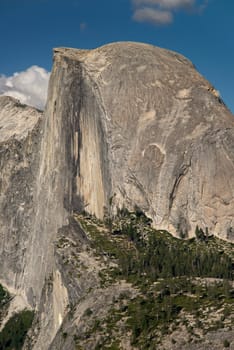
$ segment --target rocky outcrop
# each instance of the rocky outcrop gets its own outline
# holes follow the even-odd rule
[[[49,97],[49,102],[46,114],[52,124],[54,115],[60,127],[57,137],[64,155],[61,169],[71,168],[71,175],[67,177],[64,195],[66,208],[70,209],[82,207],[99,217],[103,217],[103,207],[115,212],[117,207],[125,206],[131,208],[138,206],[153,219],[155,227],[166,229],[176,235],[193,235],[197,225],[203,229],[225,238],[231,238],[233,229],[234,189],[233,173],[234,161],[234,117],[227,109],[212,86],[197,72],[192,64],[181,55],[145,44],[129,43],[115,43],[90,51],[70,49],[56,49],[54,68],[52,75],[53,99]],[[48,127],[48,132],[53,138],[54,128]]]

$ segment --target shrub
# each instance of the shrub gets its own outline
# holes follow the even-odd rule
[[[224,347],[227,348],[230,346],[230,343],[226,338],[223,343]]]
[[[28,331],[32,324],[32,323],[34,315],[33,311],[25,310],[21,312],[16,314],[12,317],[8,321],[3,329],[0,334],[0,349],[9,350],[18,350],[22,349],[23,344]]]
[[[9,294],[2,286],[1,284],[0,287],[0,308],[10,299],[10,295]]]
[[[87,308],[84,313],[85,314],[83,315],[88,317],[92,315],[93,311],[89,308]]]

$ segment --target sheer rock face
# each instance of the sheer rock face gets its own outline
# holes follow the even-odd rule
[[[67,178],[64,203],[68,210],[82,206],[88,211],[99,217],[103,217],[103,208],[111,206],[109,210],[114,211],[121,206],[132,208],[136,205],[145,211],[152,219],[156,227],[166,229],[175,234],[194,234],[196,225],[222,237],[232,236],[234,201],[234,182],[233,178],[234,164],[234,117],[223,104],[214,88],[196,71],[191,63],[181,55],[145,44],[129,43],[115,43],[90,51],[61,48],[55,50],[55,60],[52,81],[53,98],[48,100],[47,116],[51,121],[55,120],[60,127],[56,136],[63,155],[63,163],[56,162],[59,174],[69,166],[71,173]],[[55,129],[48,128],[49,137],[53,137]]]
[[[38,332],[35,349],[47,349],[61,324],[67,303],[67,290],[62,281],[61,274],[55,264],[53,242],[57,233],[57,228],[62,226],[66,221],[63,215],[64,209],[59,211],[59,207],[63,207],[63,201],[59,196],[59,189],[54,188],[56,175],[50,171],[52,178],[48,180],[45,169],[47,162],[51,162],[44,150],[45,140],[47,136],[47,125],[42,113],[36,109],[20,104],[18,100],[10,97],[0,96],[0,218],[0,281],[14,296],[10,309],[8,317],[16,310],[20,311],[26,307],[38,310],[38,321],[42,332]],[[51,147],[55,147],[56,139],[51,141]],[[51,168],[55,168],[54,163],[50,164]]]
[[[25,296],[27,300],[26,289],[30,290],[31,285],[25,288],[22,277],[30,268],[35,271],[35,266],[28,267],[26,259],[29,249],[32,237],[33,219],[35,215],[34,208],[34,198],[35,186],[39,160],[38,154],[40,141],[41,112],[25,105],[20,104],[17,100],[10,97],[1,96],[0,101],[0,195],[0,275],[1,283],[5,284],[11,291]]]

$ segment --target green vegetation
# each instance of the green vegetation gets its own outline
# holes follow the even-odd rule
[[[3,318],[4,319],[6,313],[9,305],[9,302],[11,298],[10,294],[7,291],[1,284],[0,287],[0,325]]]
[[[128,224],[123,227],[123,232],[135,245],[138,251],[137,259],[129,258],[127,268],[124,261],[125,270],[128,269],[129,274],[139,274],[143,273],[153,280],[160,278],[175,277],[179,276],[210,277],[232,279],[233,275],[233,262],[230,256],[222,249],[218,249],[219,245],[218,239],[207,235],[202,236],[202,231],[198,229],[200,237],[196,240],[195,238],[188,240],[180,240],[171,236],[168,232],[164,231],[148,230],[147,239],[143,239],[144,235],[139,228],[139,222],[143,219],[136,216],[135,220],[131,220]]]
[[[0,311],[2,307],[10,300],[10,296],[8,292],[4,289],[2,285],[0,285]]]
[[[0,333],[0,349],[3,350],[18,350],[22,349],[23,344],[28,331],[31,326],[33,319],[34,315],[33,311],[25,310],[21,312],[16,314],[8,321],[3,329]]]
[[[92,315],[93,311],[89,308],[87,308],[84,313],[85,314],[83,315],[88,317]]]
[[[226,338],[223,343],[223,344],[225,348],[229,348],[230,344],[230,343]]]
[[[142,295],[129,302],[126,313],[128,318],[127,323],[132,332],[132,344],[138,346],[142,349],[148,349],[149,344],[158,340],[159,335],[170,334],[173,327],[175,327],[178,320],[186,326],[188,333],[192,333],[193,328],[190,321],[188,322],[185,317],[184,321],[180,320],[179,316],[182,311],[184,315],[188,314],[193,317],[193,322],[194,328],[202,329],[202,331],[208,330],[212,327],[213,330],[224,327],[223,324],[206,323],[201,321],[205,315],[204,310],[215,305],[217,310],[223,306],[226,302],[229,302],[229,292],[225,297],[225,287],[222,282],[217,283],[213,285],[202,287],[193,283],[190,279],[180,279],[164,281],[159,285],[157,289],[152,289],[142,297]],[[148,345],[146,340],[151,333],[150,341]],[[231,312],[232,307],[230,303],[229,311]],[[160,288],[160,292],[156,291]]]
[[[111,349],[112,344],[117,345],[116,341],[121,338],[123,334],[131,334],[131,344],[138,349],[144,350],[149,349],[155,349],[165,335],[171,334],[183,325],[192,339],[199,340],[200,336],[196,334],[195,330],[199,330],[200,333],[204,334],[209,331],[214,331],[232,324],[230,322],[225,324],[225,315],[233,313],[233,307],[227,287],[224,282],[220,280],[213,284],[200,284],[198,280],[194,281],[186,277],[161,279],[157,284],[148,285],[148,290],[143,293],[139,293],[135,298],[131,298],[128,293],[120,294],[109,311],[107,317],[101,320],[93,318],[93,324],[87,332],[84,338],[89,338],[95,334],[102,335],[96,349]],[[214,319],[213,322],[210,318],[210,311],[215,312],[220,310],[225,306],[226,311],[222,313],[222,317],[220,320]]]
[[[231,243],[225,242],[215,237],[204,234],[202,230],[196,229],[197,238],[186,240],[178,239],[172,236],[166,231],[153,229],[150,225],[150,220],[140,211],[133,213],[129,213],[126,209],[119,212],[117,217],[113,221],[111,225],[111,232],[108,230],[99,230],[95,222],[82,220],[81,222],[87,232],[90,234],[92,247],[100,254],[105,255],[118,261],[119,268],[111,274],[117,274],[132,281],[137,281],[142,275],[148,277],[151,281],[155,281],[159,278],[163,278],[183,276],[194,277],[209,277],[233,280],[233,252],[231,257],[230,252],[233,246]],[[111,221],[106,219],[109,228]]]
[[[178,239],[172,236],[167,231],[156,230],[151,227],[151,220],[145,216],[142,211],[130,212],[125,209],[120,211],[115,218],[105,217],[104,225],[94,217],[88,216],[76,216],[90,239],[91,247],[95,250],[97,255],[104,257],[106,261],[116,263],[99,272],[102,288],[116,281],[124,279],[136,287],[139,292],[136,298],[131,298],[128,294],[117,297],[106,318],[101,320],[97,319],[89,308],[84,315],[90,317],[91,325],[86,334],[87,338],[95,334],[102,335],[96,349],[120,349],[118,341],[123,334],[131,334],[131,342],[134,347],[144,350],[157,348],[164,335],[172,334],[174,330],[180,327],[185,327],[189,336],[189,341],[199,341],[201,334],[224,327],[231,327],[232,322],[234,290],[232,286],[233,274],[233,244],[221,240],[209,234],[206,228],[205,233],[197,227],[194,238],[185,240]],[[172,344],[177,341],[172,337]],[[195,331],[199,329],[199,335]]]

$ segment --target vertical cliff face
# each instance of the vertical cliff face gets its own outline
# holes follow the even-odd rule
[[[60,207],[54,211],[63,210],[70,212],[73,210],[79,210],[84,207],[101,217],[103,214],[103,207],[107,199],[109,177],[108,172],[107,141],[105,134],[104,118],[103,113],[102,106],[97,95],[95,84],[83,68],[80,62],[58,52],[55,56],[54,66],[50,83],[48,102],[47,108],[45,114],[46,121],[44,139],[42,149],[43,158],[41,163],[40,176],[45,184],[51,186],[51,190],[55,195],[58,200],[53,199]]]
[[[35,207],[31,233],[31,239],[25,260],[27,266],[31,266],[23,276],[23,284],[27,292],[27,297],[39,308],[41,316],[40,325],[43,330],[38,336],[35,348],[40,349],[50,344],[62,322],[68,302],[67,290],[63,285],[60,273],[56,266],[54,258],[54,245],[59,229],[68,224],[68,216],[74,211],[86,209],[102,218],[104,206],[107,201],[109,184],[107,149],[105,132],[102,121],[103,115],[102,106],[98,103],[93,83],[83,70],[80,62],[61,55],[56,55],[49,86],[48,100],[42,127],[43,133],[40,148],[40,158],[34,191]],[[48,285],[43,282],[52,280],[52,290],[47,289]],[[45,289],[42,296],[43,285]]]
[[[86,206],[94,213],[101,217],[103,213],[103,207],[106,201],[106,184],[109,178],[104,176],[105,162],[105,137],[103,133],[100,108],[93,93],[92,88],[83,77],[83,73],[79,62],[73,61],[66,57],[56,57],[50,82],[48,100],[43,128],[43,134],[40,151],[41,155],[35,190],[35,214],[31,247],[37,246],[37,256],[33,257],[30,252],[29,257],[29,264],[38,259],[38,267],[36,279],[41,280],[40,274],[44,275],[53,260],[53,250],[49,248],[55,239],[59,228],[68,223],[67,218],[69,214]],[[30,280],[34,277],[30,276]]]
[[[16,310],[21,310],[26,307],[35,309],[39,311],[38,321],[41,327],[35,347],[37,349],[46,349],[55,335],[62,322],[64,311],[68,303],[67,291],[62,281],[60,273],[54,264],[54,243],[57,233],[57,229],[66,223],[67,212],[64,206],[64,193],[69,176],[72,172],[71,167],[64,166],[62,154],[60,160],[58,156],[62,149],[60,142],[62,125],[56,120],[44,118],[42,112],[22,104],[10,97],[0,97],[0,165],[1,169],[0,200],[0,282],[15,296],[9,310],[10,314]],[[52,281],[53,288],[48,290],[48,280]],[[51,99],[53,99],[53,93],[51,88]],[[48,131],[52,131],[52,136]]]
[[[42,113],[32,108],[21,104],[15,99],[8,97],[0,97],[0,165],[1,169],[0,194],[0,227],[1,232],[0,247],[0,277],[1,281],[14,291],[19,290],[24,294],[25,290],[22,284],[22,276],[26,268],[25,263],[25,259],[31,238],[32,226],[32,222],[34,215],[34,190],[39,160],[38,155],[40,140],[40,129]]]
[[[108,207],[112,197],[112,210],[124,206],[132,208],[136,205],[142,208],[153,219],[155,227],[167,229],[176,235],[183,234],[193,235],[197,225],[223,237],[232,236],[234,183],[233,178],[233,136],[234,118],[221,101],[213,87],[196,71],[191,63],[180,55],[148,45],[132,43],[116,43],[91,51],[68,49],[55,49],[55,66],[72,71],[69,90],[64,82],[59,86],[58,95],[66,106],[67,110],[63,116],[67,120],[73,119],[73,132],[68,131],[71,154],[67,160],[68,167],[73,166],[70,195],[67,204],[71,209],[78,205],[101,218],[103,214],[103,207]],[[60,107],[57,115],[62,116],[61,111]]]

